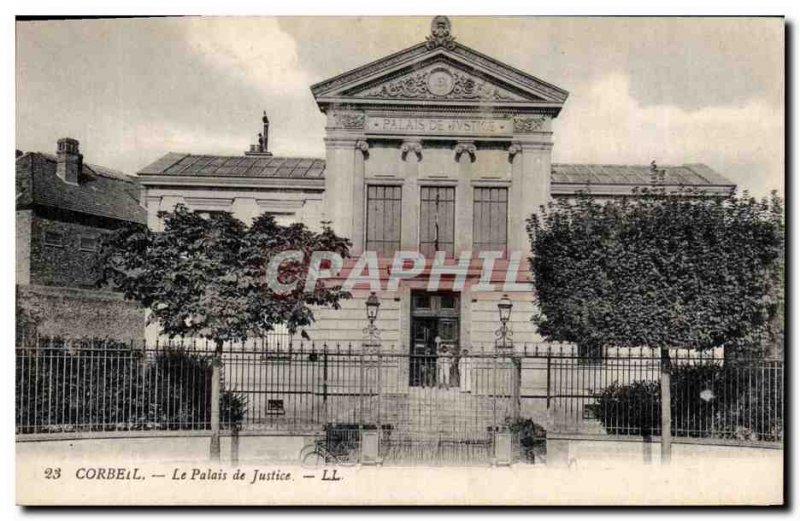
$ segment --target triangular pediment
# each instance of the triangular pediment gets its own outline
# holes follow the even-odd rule
[[[350,89],[342,92],[343,96],[366,99],[405,100],[466,101],[489,102],[545,102],[543,98],[521,90],[477,71],[467,69],[450,60],[440,58],[420,63]]]
[[[557,114],[568,95],[566,91],[473,50],[450,39],[440,44],[429,37],[428,41],[373,62],[312,86],[311,90],[321,108],[330,103],[347,103],[366,104],[372,102],[395,102],[403,104],[426,103],[456,104],[471,103],[517,106],[545,109]]]

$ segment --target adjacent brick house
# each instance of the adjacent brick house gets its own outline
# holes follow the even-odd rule
[[[19,305],[35,316],[37,334],[49,336],[70,337],[142,337],[144,321],[143,311],[111,291],[96,289],[97,276],[96,257],[100,236],[126,223],[146,223],[145,211],[138,203],[139,188],[134,179],[117,171],[83,162],[78,142],[70,138],[59,139],[56,155],[34,152],[17,154],[16,162],[16,279]]]

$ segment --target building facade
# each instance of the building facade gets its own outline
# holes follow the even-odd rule
[[[58,141],[56,155],[36,152],[20,153],[16,159],[16,278],[18,303],[35,315],[37,307],[42,310],[35,329],[36,333],[48,337],[84,337],[141,338],[144,330],[144,312],[114,292],[97,289],[99,275],[96,259],[101,235],[128,223],[144,224],[146,215],[138,200],[140,189],[133,179],[126,175],[104,167],[84,163],[78,141],[65,137]]]
[[[530,320],[536,309],[526,263],[530,248],[525,219],[556,197],[572,197],[582,189],[604,197],[621,197],[650,182],[652,166],[552,164],[553,139],[552,123],[569,99],[567,91],[462,45],[455,39],[447,17],[436,17],[424,42],[310,87],[320,111],[326,115],[325,158],[276,158],[267,151],[268,120],[257,144],[242,156],[215,156],[171,153],[139,171],[149,226],[159,229],[158,212],[182,203],[198,211],[230,211],[245,222],[266,211],[288,221],[299,220],[314,228],[328,220],[338,234],[351,238],[353,258],[375,251],[382,280],[377,292],[382,304],[377,324],[385,347],[413,354],[436,354],[443,346],[458,350],[482,346],[493,349],[498,322],[497,302],[505,294],[513,303],[510,324],[517,346],[541,340]],[[319,309],[309,335],[316,341],[359,342],[367,325],[364,300],[376,288],[361,284],[340,310]],[[725,195],[736,189],[732,183],[702,164],[662,167],[666,186],[692,186],[712,195]],[[393,285],[386,278],[397,252],[417,252],[424,257],[424,265]],[[432,288],[431,271],[437,263],[449,273]],[[344,268],[356,269],[352,261]]]

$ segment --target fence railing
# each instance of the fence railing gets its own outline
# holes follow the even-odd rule
[[[544,344],[520,346],[513,352],[498,352],[491,346],[476,346],[460,356],[412,355],[400,345],[366,353],[359,344],[289,344],[227,346],[223,351],[223,384],[219,410],[223,429],[296,433],[320,432],[332,428],[377,428],[397,446],[416,451],[421,459],[428,457],[424,440],[435,440],[436,451],[455,443],[476,451],[490,451],[491,433],[508,428],[519,418],[528,418],[552,431],[643,436],[660,434],[659,352],[647,349],[611,349],[591,361],[579,356],[574,348]],[[138,344],[51,344],[16,349],[16,429],[18,434],[65,432],[210,429],[213,348],[203,343],[174,343],[148,347]],[[726,359],[721,352],[701,353],[681,350],[671,352],[673,436],[780,442],[783,438],[783,361]]]
[[[670,355],[672,436],[776,442],[783,441],[784,364],[782,360],[725,357],[722,351],[700,352],[685,350],[671,350]],[[660,374],[662,362],[659,351],[648,349],[611,349],[599,360],[587,361],[573,354],[558,353],[548,359],[549,366],[551,427],[563,432],[592,432],[616,435],[658,436],[661,432],[660,415],[661,407]]]

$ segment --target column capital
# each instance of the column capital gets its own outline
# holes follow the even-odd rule
[[[477,149],[473,141],[463,141],[457,143],[454,149],[455,160],[458,162],[460,159],[461,155],[465,153],[469,154],[471,162],[475,161]]]
[[[422,157],[422,147],[421,142],[417,141],[408,140],[403,142],[400,148],[401,152],[401,158],[405,161],[409,152],[413,152],[416,156],[419,161]]]
[[[362,139],[360,139],[355,142],[355,149],[362,152],[365,159],[368,154],[369,148],[369,144],[366,140]]]
[[[508,150],[509,158],[513,160],[514,156],[515,156],[523,150],[521,144],[515,142],[511,144],[508,148]]]

